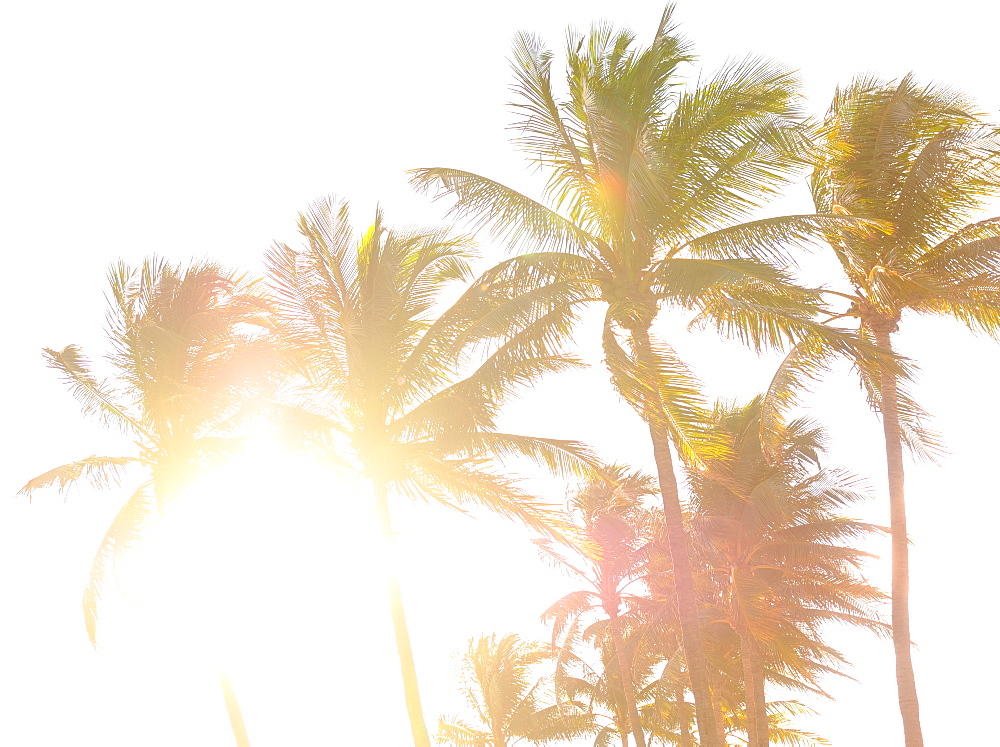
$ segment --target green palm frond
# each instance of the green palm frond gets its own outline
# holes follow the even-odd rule
[[[813,214],[791,215],[760,219],[718,229],[694,237],[669,252],[670,257],[684,251],[695,257],[713,259],[732,259],[751,258],[765,263],[796,264],[799,251],[815,249],[819,240],[837,236],[847,237],[857,235],[864,237],[892,234],[892,223],[835,214]]]
[[[914,457],[936,464],[947,452],[940,435],[926,425],[930,417],[916,401],[909,392],[908,382],[916,372],[916,367],[910,364],[908,377],[897,379],[897,405],[900,430],[904,445]],[[881,387],[880,374],[877,367],[859,360],[854,368],[858,373],[870,407],[876,412],[881,412]]]
[[[655,368],[649,372],[640,362],[634,352],[623,347],[613,324],[606,319],[604,335],[605,360],[617,392],[647,421],[658,421],[668,429],[683,459],[691,464],[697,465],[724,452],[725,445],[712,436],[708,427],[708,409],[696,378],[670,347],[662,342],[651,343],[651,355]]]
[[[798,82],[789,71],[764,60],[752,58],[730,64],[689,92],[680,96],[660,135],[666,146],[660,169],[671,176],[673,197],[667,215],[674,239],[687,239],[748,216],[774,194],[795,170],[803,165],[807,140],[805,131],[793,126],[799,115]]]
[[[425,193],[435,190],[435,199],[448,195],[458,200],[449,211],[449,216],[471,220],[474,229],[489,228],[494,237],[514,248],[529,248],[533,250],[561,252],[590,256],[601,242],[581,227],[541,203],[497,182],[470,172],[443,168],[411,170],[411,185]]]

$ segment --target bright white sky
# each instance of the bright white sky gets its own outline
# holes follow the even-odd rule
[[[39,348],[77,343],[101,351],[105,270],[117,258],[212,256],[253,271],[271,240],[294,241],[294,216],[314,197],[334,191],[353,200],[359,224],[380,200],[391,222],[437,223],[442,210],[407,190],[404,169],[441,164],[476,170],[529,190],[535,184],[507,142],[507,53],[515,30],[536,31],[558,49],[564,28],[606,17],[649,38],[662,10],[656,2],[424,2],[349,8],[330,2],[241,3],[185,0],[159,5],[96,0],[90,3],[34,2],[7,9],[0,30],[4,120],[0,217],[7,259],[1,298],[6,325],[3,414],[8,439],[0,478],[0,558],[0,743],[12,745],[229,745],[232,741],[214,674],[216,660],[231,670],[254,746],[407,743],[385,603],[377,592],[380,569],[362,496],[301,466],[251,456],[235,493],[208,483],[148,538],[146,554],[121,561],[101,629],[103,651],[89,649],[79,604],[93,553],[126,493],[43,495],[31,505],[13,495],[27,478],[67,461],[120,448],[119,440],[80,418],[74,403],[42,361]],[[941,467],[913,466],[908,474],[917,673],[928,744],[984,744],[990,729],[998,661],[993,635],[992,569],[998,519],[993,442],[1000,406],[992,395],[1000,348],[944,321],[905,318],[899,347],[924,363],[918,394],[954,453]],[[994,62],[996,18],[970,0],[940,6],[851,0],[808,6],[791,0],[751,2],[682,3],[678,16],[708,69],[747,53],[769,56],[801,71],[813,113],[823,111],[835,85],[864,70],[957,84],[993,113],[1000,109]],[[494,520],[475,521],[431,507],[401,508],[406,592],[429,721],[457,706],[451,657],[475,633],[516,630],[543,638],[537,616],[566,586],[538,564],[526,536]],[[549,382],[511,409],[512,428],[591,441],[607,458],[650,464],[642,424],[613,398],[599,369]],[[835,639],[854,662],[857,681],[831,680],[836,702],[816,701],[821,714],[807,724],[839,747],[877,747],[900,743],[889,643],[848,631]],[[834,461],[867,477],[884,493],[879,426],[845,370],[819,388],[810,406],[834,433]],[[748,397],[764,386],[773,364],[665,321],[663,326],[715,396]],[[805,188],[797,186],[781,209],[808,209]],[[858,512],[883,524],[888,514],[879,499]],[[822,282],[827,265],[807,259],[806,276]],[[887,563],[879,560],[870,575],[887,583]],[[597,363],[597,340],[585,348]]]

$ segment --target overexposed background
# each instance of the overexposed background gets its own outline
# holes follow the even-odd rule
[[[390,222],[435,224],[443,208],[409,192],[404,171],[421,166],[455,166],[486,174],[529,191],[539,186],[508,142],[508,50],[517,29],[539,33],[558,52],[567,24],[584,29],[602,17],[650,39],[663,8],[654,2],[439,2],[350,5],[332,2],[39,2],[5,9],[0,26],[3,115],[0,126],[0,233],[5,261],[0,298],[5,328],[2,415],[6,437],[0,478],[0,743],[12,745],[227,745],[233,743],[215,677],[217,663],[230,669],[254,745],[406,744],[408,735],[365,495],[290,459],[260,456],[204,485],[148,538],[146,550],[121,560],[110,585],[99,653],[88,644],[79,605],[92,556],[127,491],[13,498],[26,479],[64,462],[129,446],[79,416],[76,405],[41,358],[40,348],[80,343],[95,356],[102,351],[103,290],[107,264],[157,253],[176,261],[207,254],[254,273],[272,240],[295,241],[295,215],[314,197],[332,192],[351,198],[359,226],[380,201]],[[1000,413],[994,390],[1000,347],[951,323],[906,317],[898,346],[924,366],[917,393],[953,452],[941,466],[916,465],[908,471],[916,664],[927,742],[932,745],[987,744],[998,657],[991,639],[997,509],[995,426]],[[709,71],[733,56],[766,55],[800,71],[812,113],[823,112],[835,87],[863,70],[955,84],[974,96],[988,113],[1000,110],[993,58],[997,17],[970,0],[938,5],[850,0],[815,5],[767,0],[756,3],[702,1],[681,3],[677,16]],[[472,520],[431,506],[399,507],[405,590],[429,723],[459,707],[451,657],[472,634],[513,630],[544,638],[538,616],[566,584],[538,563],[525,534],[494,519]],[[594,335],[582,342],[596,369],[551,380],[510,409],[509,422],[523,431],[588,440],[608,459],[650,464],[643,424],[610,394]],[[854,681],[836,678],[808,726],[840,747],[877,747],[901,743],[889,643],[847,630],[834,638],[854,664]],[[883,496],[881,429],[845,368],[819,387],[809,406],[833,434],[833,461],[865,475]],[[665,319],[662,326],[716,397],[749,397],[764,387],[774,363]],[[808,210],[806,187],[800,183],[774,211]],[[806,257],[803,275],[821,282],[831,266]],[[857,510],[868,520],[888,522],[883,499]],[[872,563],[871,578],[888,583],[887,561]]]

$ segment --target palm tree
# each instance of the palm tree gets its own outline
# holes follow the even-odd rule
[[[509,634],[498,638],[494,635],[471,640],[461,663],[463,680],[462,690],[475,714],[475,723],[470,724],[458,719],[441,719],[437,742],[458,747],[511,747],[520,742],[544,744],[571,739],[594,731],[593,718],[578,703],[562,700],[548,705],[542,691],[547,684],[545,679],[536,677],[536,667],[554,658],[551,648]]]
[[[146,479],[117,513],[96,554],[83,602],[86,626],[92,645],[97,646],[98,607],[110,562],[140,539],[143,526],[171,503],[204,466],[228,454],[236,443],[229,437],[247,413],[246,402],[266,383],[271,362],[268,314],[259,283],[231,272],[210,261],[193,262],[185,268],[152,257],[136,269],[119,262],[110,272],[108,331],[112,352],[106,357],[114,374],[102,380],[80,348],[72,344],[60,351],[44,350],[50,366],[58,370],[86,414],[132,438],[138,451],[126,456],[91,456],[55,468],[29,481],[20,492],[28,495],[53,485],[61,491],[83,480],[102,489],[118,482],[130,465],[143,469]],[[248,744],[240,710],[228,680],[223,673],[220,679],[237,744]]]
[[[664,661],[658,650],[641,626],[623,626],[618,642],[608,634],[609,620],[593,623],[582,635],[578,633],[571,636],[571,649],[564,645],[557,662],[556,679],[557,691],[566,697],[586,705],[595,720],[595,747],[608,747],[616,740],[624,747],[629,746],[629,734],[634,734],[633,717],[623,695],[619,651],[623,651],[629,663],[629,675],[635,691],[634,698],[644,737],[651,744],[692,744],[687,733],[688,742],[684,742],[683,729],[674,728],[688,717],[686,706],[677,704],[672,696],[676,691],[676,678]],[[590,651],[585,643],[593,644],[594,651]]]
[[[475,282],[450,307],[444,308],[449,281],[472,280],[470,240],[440,231],[394,231],[385,226],[381,213],[359,238],[350,225],[347,203],[332,198],[315,202],[298,225],[307,244],[300,250],[277,244],[268,256],[280,331],[287,343],[311,398],[297,409],[299,423],[311,428],[321,452],[350,462],[371,485],[389,557],[393,561],[390,493],[438,501],[453,507],[473,503],[517,520],[551,536],[559,525],[558,513],[533,499],[494,465],[496,458],[525,457],[579,475],[594,461],[578,443],[498,432],[495,421],[506,398],[542,374],[576,365],[573,359],[554,352],[572,314],[562,308],[535,315],[510,300],[509,290],[499,283]],[[418,747],[429,746],[399,583],[394,571],[390,583],[390,604],[413,739]]]
[[[622,731],[624,740],[630,732],[639,747],[645,747],[645,737],[635,695],[631,656],[626,650],[623,637],[622,604],[628,606],[635,596],[625,590],[642,575],[653,514],[641,505],[642,498],[657,493],[652,479],[638,472],[628,470],[619,464],[605,468],[605,476],[590,480],[569,501],[569,519],[579,530],[581,541],[576,548],[577,560],[550,541],[536,540],[544,554],[591,588],[572,592],[556,602],[542,616],[553,622],[553,638],[565,645],[574,641],[583,616],[591,610],[601,609],[607,617],[611,645],[609,650],[614,652],[620,694],[628,720],[628,728]]]
[[[892,232],[831,235],[827,239],[843,270],[849,292],[828,291],[850,305],[832,319],[857,318],[861,334],[887,353],[893,353],[892,338],[905,311],[952,316],[974,330],[996,335],[1000,327],[1000,218],[968,222],[1000,188],[1000,149],[995,128],[985,122],[968,99],[953,90],[934,86],[921,87],[909,75],[895,83],[864,76],[837,93],[825,119],[822,153],[810,184],[817,209],[887,223]],[[920,409],[906,391],[899,370],[863,360],[856,364],[872,407],[881,415],[885,439],[892,538],[892,623],[899,702],[907,747],[923,745],[911,652],[908,549],[904,494],[903,444],[919,455],[932,455],[940,444],[922,427]],[[790,390],[825,367],[828,354],[807,342],[791,353],[769,393],[772,411],[791,404]]]
[[[603,337],[605,356],[614,386],[648,424],[673,562],[682,638],[704,744],[722,744],[721,730],[713,711],[671,444],[685,461],[697,462],[721,454],[722,447],[706,433],[707,412],[694,377],[668,345],[651,337],[651,328],[661,305],[698,310],[695,326],[714,326],[759,348],[782,344],[812,331],[838,350],[848,343],[842,333],[813,325],[819,297],[794,285],[786,271],[764,261],[785,261],[785,247],[818,234],[820,227],[849,226],[851,219],[836,215],[788,216],[738,224],[756,211],[799,164],[804,137],[798,121],[796,82],[788,71],[756,58],[731,64],[690,91],[679,88],[677,70],[691,59],[686,42],[675,33],[668,5],[651,46],[637,50],[633,33],[598,24],[586,38],[570,31],[566,45],[568,98],[559,100],[551,81],[552,53],[535,37],[522,33],[515,41],[513,65],[521,134],[516,142],[548,176],[545,201],[535,200],[486,177],[451,168],[419,169],[412,175],[415,186],[458,198],[452,214],[470,217],[513,245],[532,252],[500,264],[490,277],[523,284],[526,302],[538,303],[538,286],[546,284],[550,303],[568,305],[602,301],[607,307]]]
[[[831,671],[845,659],[822,642],[822,625],[831,621],[858,625],[883,633],[887,632],[873,605],[886,597],[861,577],[857,571],[868,554],[854,548],[852,543],[880,529],[844,516],[841,509],[862,498],[855,476],[818,465],[824,451],[824,432],[813,423],[800,419],[789,424],[782,433],[778,450],[766,458],[760,439],[761,396],[743,407],[719,404],[715,412],[716,426],[732,445],[732,455],[691,476],[694,542],[715,588],[714,604],[736,637],[746,705],[746,725],[750,747],[766,747],[769,743],[768,717],[764,692],[765,679],[818,691],[815,674]]]

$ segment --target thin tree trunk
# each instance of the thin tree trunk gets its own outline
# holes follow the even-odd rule
[[[677,711],[679,721],[680,741],[680,747],[693,747],[689,725],[686,703],[684,696],[685,691],[683,687],[678,687],[675,696],[675,707]]]
[[[746,703],[746,716],[748,740],[748,747],[768,747],[769,740],[764,689],[763,671],[755,640],[740,626],[739,634],[740,644],[740,654],[744,677],[744,687]]]
[[[415,666],[404,610],[394,548],[388,503],[388,491],[386,482],[372,479],[379,521],[385,540],[390,563],[389,593],[391,613],[402,676],[406,704],[414,743],[414,747],[430,747],[431,743],[422,710]]]
[[[250,743],[244,722],[240,706],[231,683],[226,673],[220,669],[218,675],[224,698],[225,703],[231,726],[237,747],[249,747]]]
[[[880,378],[881,412],[884,432],[889,492],[892,568],[891,593],[891,614],[898,698],[904,729],[904,742],[907,747],[924,747],[919,718],[919,707],[912,661],[909,616],[909,578],[908,545],[905,508],[904,471],[898,408],[897,384],[894,373],[882,367]],[[877,345],[888,353],[892,352],[890,329],[884,324],[871,325]]]
[[[721,723],[712,703],[707,664],[698,613],[698,600],[695,592],[687,532],[684,524],[679,492],[670,449],[670,434],[663,422],[662,403],[658,395],[648,398],[645,418],[650,432],[664,512],[664,523],[674,578],[682,647],[686,660],[695,707],[699,736],[702,747],[724,747],[724,741],[720,741]],[[630,330],[635,352],[643,369],[650,371],[656,370],[648,329],[637,328]]]
[[[728,747],[728,742],[726,736],[724,720],[722,715],[721,694],[723,687],[721,680],[720,673],[716,671],[710,681],[713,713],[717,714],[717,722],[718,730],[716,734],[720,745],[724,747]]]
[[[630,730],[637,747],[646,747],[646,741],[635,699],[632,669],[625,650],[620,628],[620,618],[615,610],[606,610],[611,618],[611,629],[622,687],[630,726]]]

